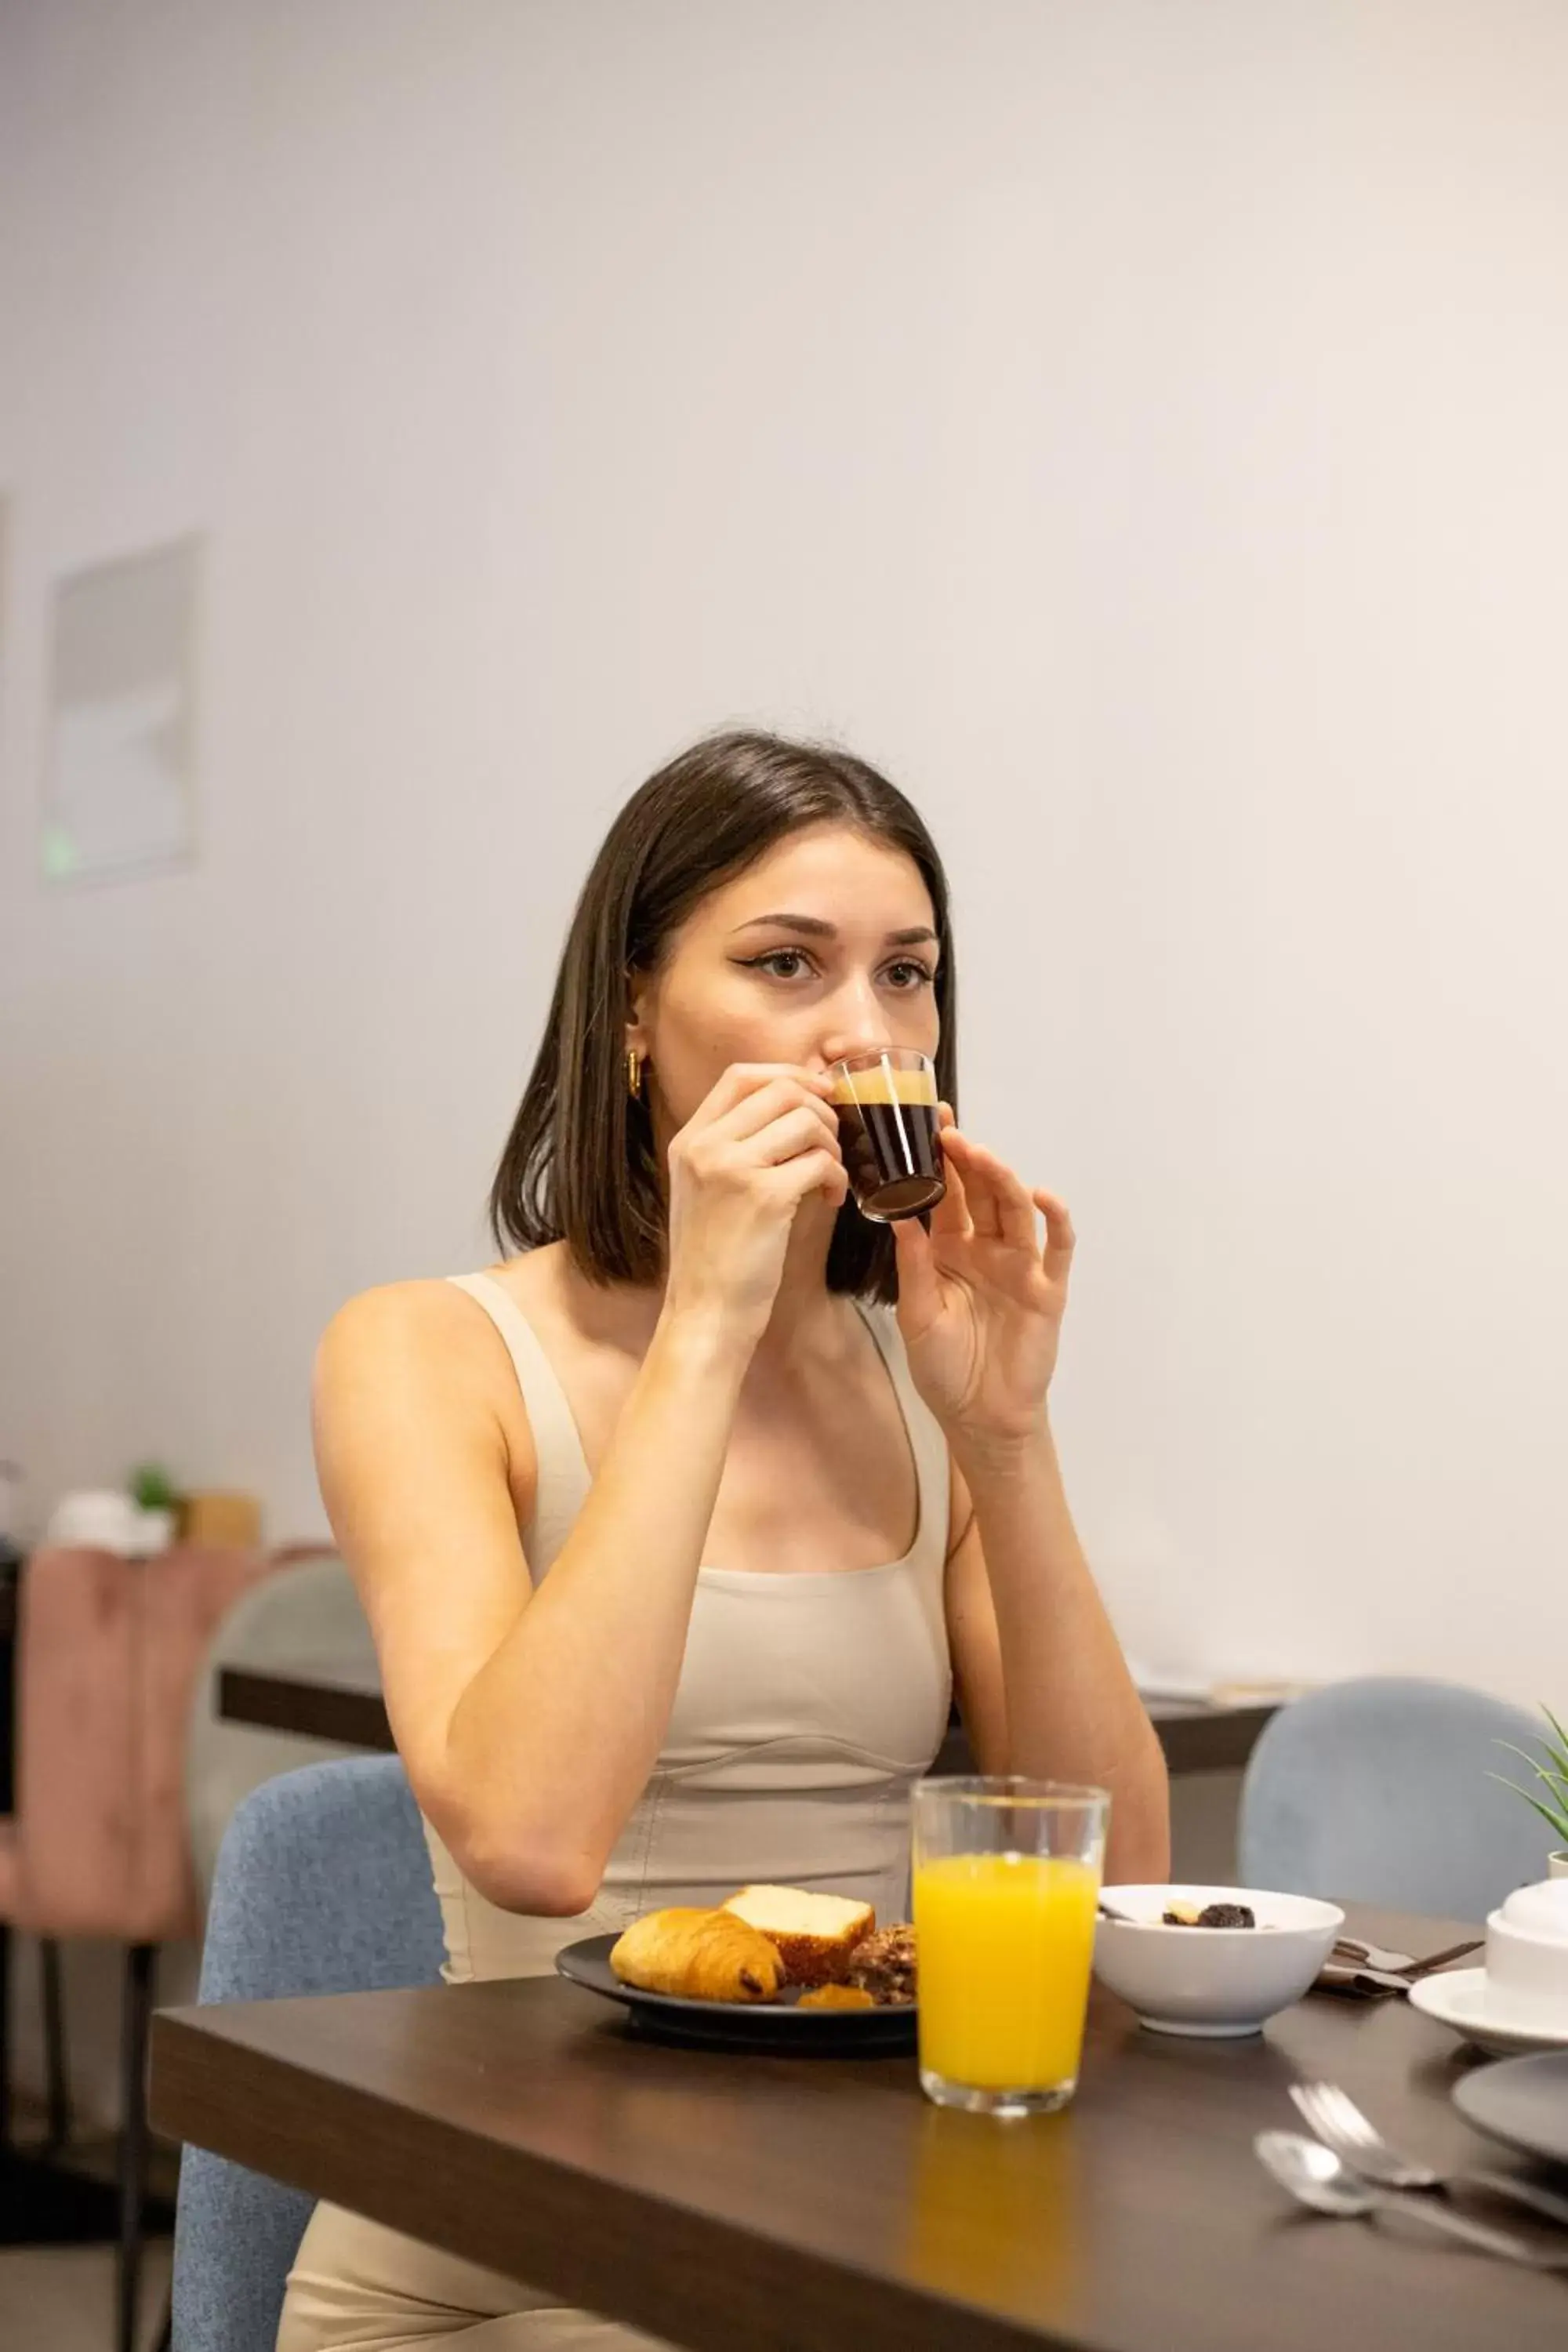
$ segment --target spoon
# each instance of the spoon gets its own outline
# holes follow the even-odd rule
[[[1255,2137],[1255,2152],[1274,2179],[1297,2200],[1314,2210],[1340,2218],[1362,2218],[1385,2207],[1412,2214],[1440,2231],[1487,2252],[1535,2268],[1561,2268],[1566,2258],[1538,2254],[1522,2242],[1437,2204],[1369,2184],[1349,2171],[1336,2154],[1315,2139],[1293,2133],[1268,2130]]]
[[[1100,1896],[1097,1906],[1100,1915],[1119,1924],[1140,1926],[1147,1924],[1111,1906]]]

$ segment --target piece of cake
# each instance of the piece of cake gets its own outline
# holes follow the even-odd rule
[[[786,1983],[813,1987],[844,1980],[859,1944],[875,1930],[875,1913],[870,1906],[841,1897],[771,1885],[750,1885],[731,1896],[722,1907],[755,1927],[773,1944],[783,1963]]]
[[[905,2006],[917,2000],[918,1971],[915,1930],[910,1923],[900,1923],[863,1939],[852,1957],[847,1981],[868,1991],[877,2006]]]

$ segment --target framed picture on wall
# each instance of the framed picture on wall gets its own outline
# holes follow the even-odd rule
[[[44,877],[55,884],[168,871],[195,859],[195,655],[202,541],[189,537],[64,576],[55,592],[41,853]]]

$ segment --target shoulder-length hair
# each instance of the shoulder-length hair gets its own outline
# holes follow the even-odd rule
[[[666,1187],[646,1102],[629,1095],[624,1036],[634,977],[656,975],[671,940],[701,899],[790,834],[825,822],[844,824],[910,856],[927,887],[941,948],[934,989],[941,1026],[936,1065],[940,1096],[956,1108],[954,974],[946,877],[929,831],[908,798],[868,764],[837,748],[738,730],[704,739],[647,780],[619,813],[595,859],[573,917],[538,1055],[496,1173],[489,1207],[497,1245],[526,1250],[564,1238],[577,1269],[592,1282],[650,1285],[663,1276],[666,1239]],[[831,1240],[826,1273],[829,1288],[889,1303],[898,1294],[891,1232],[867,1220],[847,1201]]]

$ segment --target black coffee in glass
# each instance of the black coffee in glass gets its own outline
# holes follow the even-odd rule
[[[840,1145],[854,1196],[862,1213],[876,1222],[891,1222],[928,1210],[942,1198],[945,1188],[938,1126],[938,1100],[933,1066],[924,1055],[903,1049],[858,1056],[836,1066],[832,1074]]]

